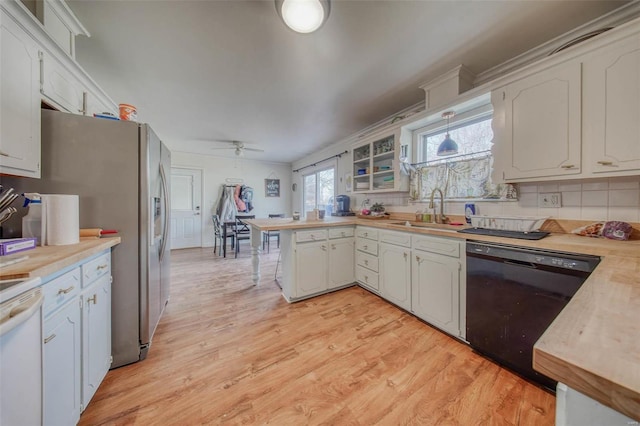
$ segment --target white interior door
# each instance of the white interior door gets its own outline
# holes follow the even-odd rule
[[[202,188],[202,170],[196,169],[176,168],[172,168],[171,183],[171,206],[172,210],[171,221],[171,249],[177,249],[202,246],[202,210],[201,206]]]

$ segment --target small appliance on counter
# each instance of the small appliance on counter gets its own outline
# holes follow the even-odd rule
[[[350,211],[350,200],[349,196],[345,195],[337,195],[336,198],[336,211],[332,213],[332,216],[353,216],[356,214]]]

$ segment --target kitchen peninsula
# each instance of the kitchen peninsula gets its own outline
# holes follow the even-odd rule
[[[462,241],[468,239],[550,250],[601,256],[602,261],[565,308],[534,346],[534,368],[574,389],[627,416],[640,421],[640,338],[640,324],[636,315],[640,310],[640,242],[637,238],[637,223],[634,240],[618,241],[595,239],[557,232],[539,241],[515,240],[497,237],[463,234],[456,232],[460,227],[437,225],[430,227],[405,226],[404,220],[369,220],[353,218],[331,218],[320,221],[294,221],[290,218],[247,220],[252,229],[253,282],[259,280],[259,257],[262,231],[277,230],[289,235],[302,230],[307,236],[314,235],[317,241],[331,242],[328,231],[355,228],[363,228],[393,231],[403,234],[437,236],[447,240]],[[292,262],[285,260],[287,248],[294,240],[290,237],[281,245],[283,276],[287,274]],[[463,289],[461,285],[460,302],[464,307]],[[599,355],[605,347],[606,356]],[[358,280],[364,288],[371,289]]]

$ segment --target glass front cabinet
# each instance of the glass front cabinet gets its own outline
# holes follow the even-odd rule
[[[400,172],[400,157],[405,156],[409,158],[410,135],[407,131],[406,138],[402,138],[404,132],[399,128],[389,130],[366,136],[366,139],[354,145],[352,153],[353,165],[353,193],[368,193],[402,191],[409,191],[409,181],[408,176]],[[402,139],[408,139],[403,143]]]

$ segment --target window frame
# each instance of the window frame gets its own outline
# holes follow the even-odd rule
[[[329,198],[333,198],[335,200],[337,185],[337,165],[334,161],[333,163],[324,167],[319,166],[304,174],[302,174],[301,179],[302,180],[301,207],[302,212],[306,213],[306,207],[305,203],[306,189],[305,181],[308,176],[314,175],[316,180],[315,189],[316,190],[314,204],[314,208],[318,208],[318,187],[319,183],[318,174],[328,170],[333,170],[333,195]]]
[[[445,131],[447,127],[446,120],[439,118],[438,120],[421,127],[413,130],[413,142],[415,155],[414,160],[415,164],[422,165],[427,163],[440,164],[456,161],[460,161],[460,156],[456,155],[449,157],[442,157],[430,160],[424,158],[426,155],[424,145],[422,141],[423,137],[436,135]],[[449,126],[450,131],[488,119],[493,119],[493,106],[488,103],[457,115],[450,121]],[[462,154],[466,157],[473,158],[474,153],[470,154]]]

